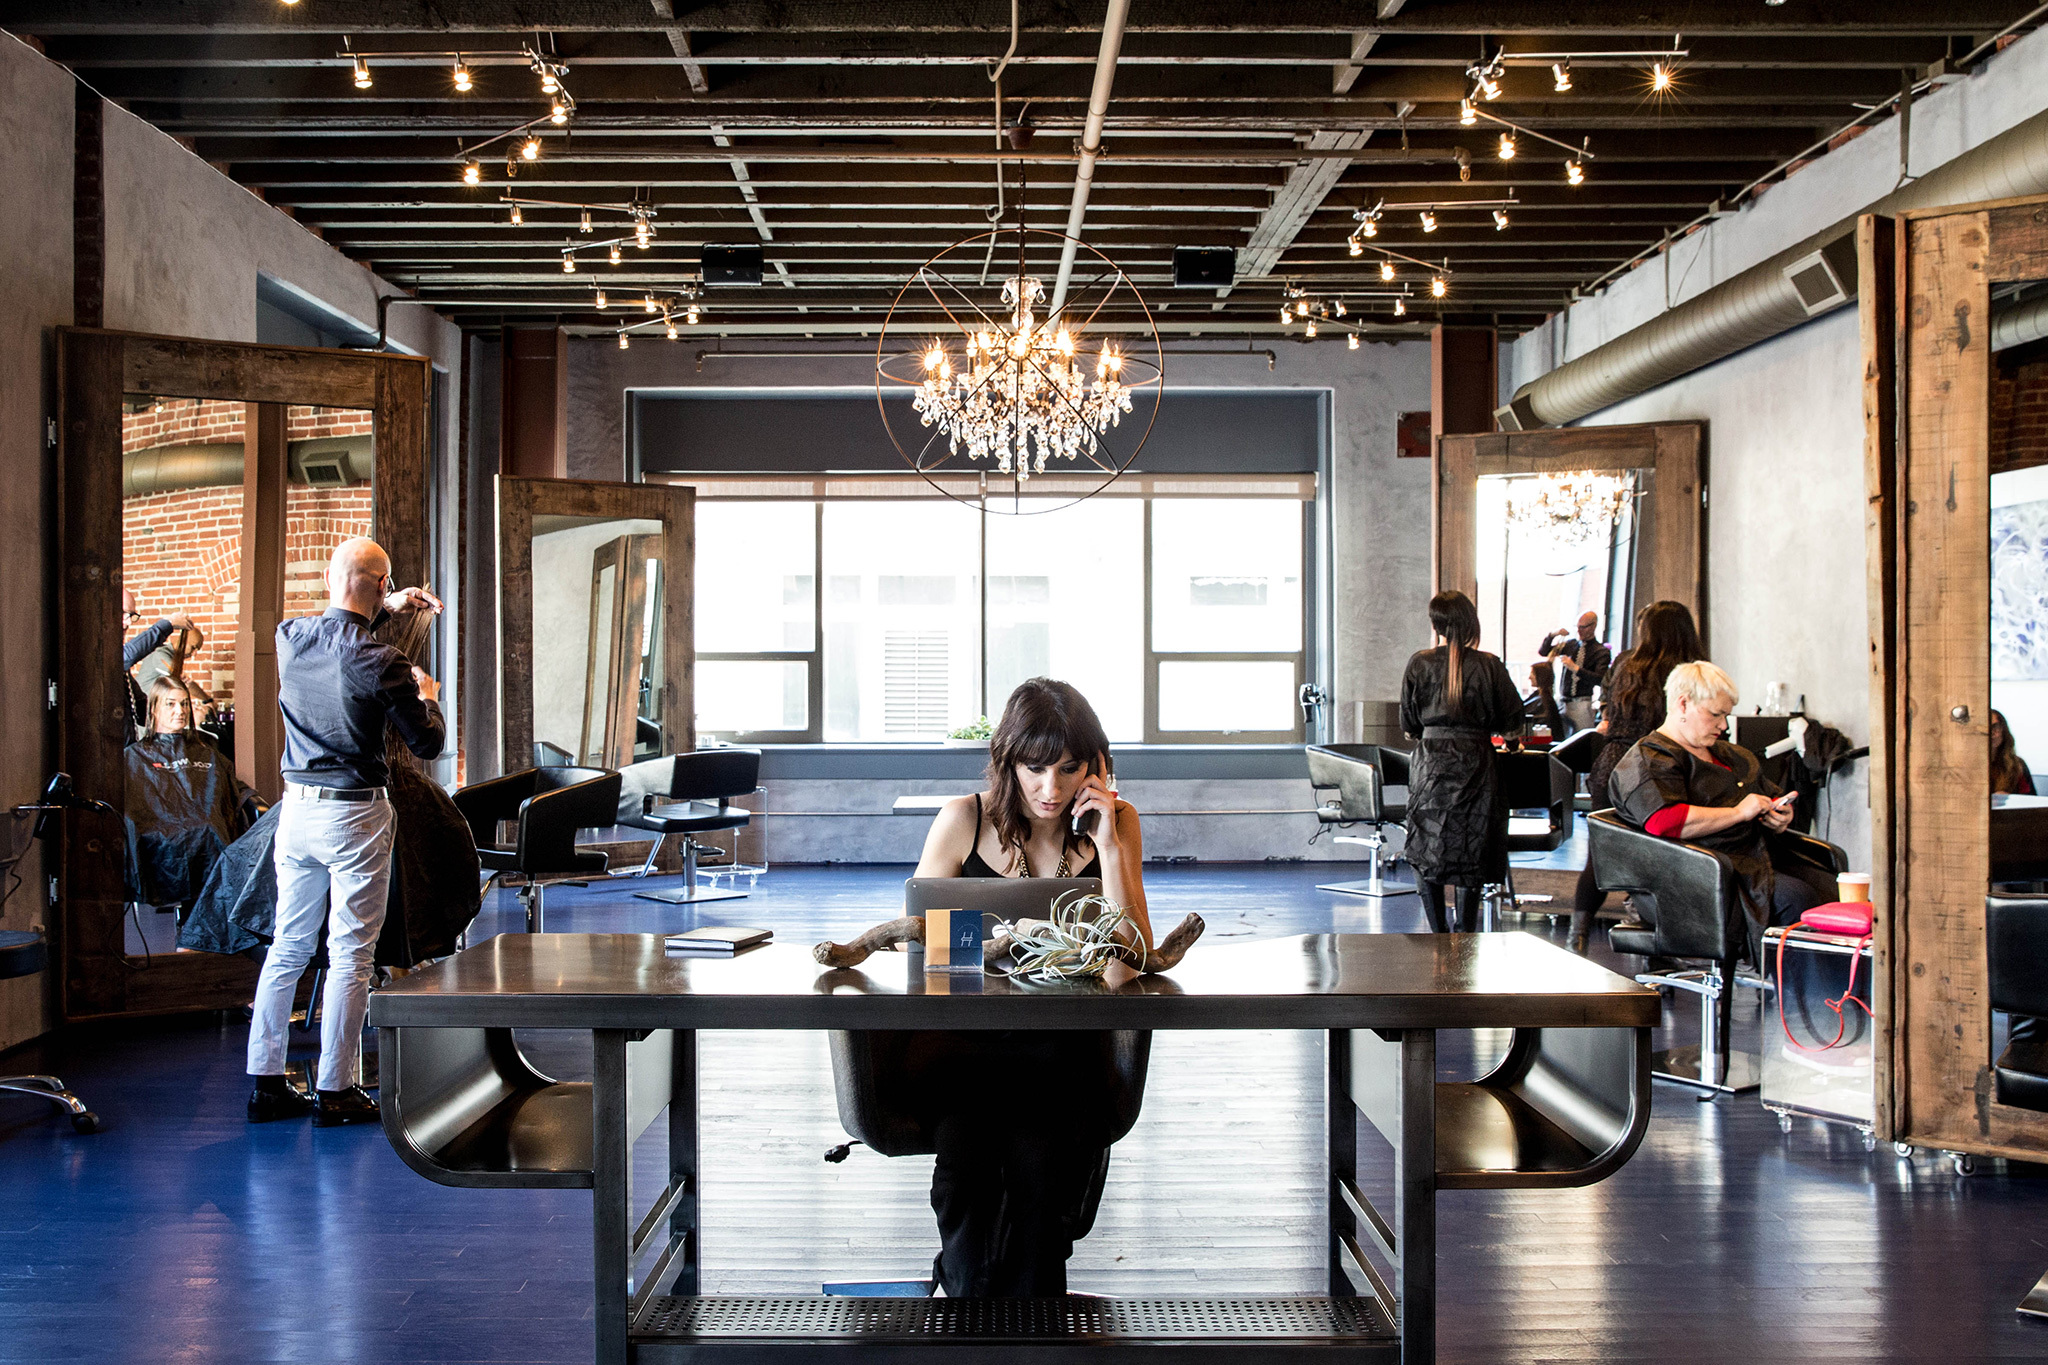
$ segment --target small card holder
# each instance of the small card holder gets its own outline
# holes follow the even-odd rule
[[[970,972],[978,974],[983,970],[982,914],[977,910],[935,908],[925,911],[925,969],[929,972]]]

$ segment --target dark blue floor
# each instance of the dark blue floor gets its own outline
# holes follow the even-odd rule
[[[244,1124],[243,1022],[210,1017],[67,1031],[0,1057],[0,1072],[54,1070],[107,1119],[105,1133],[77,1138],[49,1106],[0,1098],[0,1361],[569,1362],[589,1359],[589,1198],[577,1192],[451,1190],[406,1171],[377,1129]],[[2037,1168],[1987,1163],[1966,1180],[1933,1155],[1866,1154],[1853,1131],[1803,1121],[1785,1135],[1752,1096],[1704,1103],[1660,1085],[1650,1138],[1619,1176],[1586,1191],[1449,1194],[1441,1202],[1442,1360],[1642,1359],[1943,1361],[2048,1358],[2048,1324],[2017,1320],[2012,1308],[2048,1263],[2048,1181]],[[1156,1053],[1147,1114],[1215,1116],[1209,1132],[1173,1141],[1151,1128],[1122,1144],[1103,1222],[1076,1257],[1076,1288],[1147,1293],[1313,1292],[1320,1255],[1321,1193],[1307,1173],[1321,1092],[1315,1047],[1289,1035],[1186,1035]],[[789,1291],[824,1280],[914,1272],[931,1251],[917,1165],[868,1157],[825,1168],[815,1156],[837,1131],[818,1058],[803,1054],[799,1082],[754,1076],[749,1047],[706,1069],[706,1150],[760,1159],[707,1193],[706,1289]],[[687,909],[631,900],[631,883],[551,891],[547,927],[555,931],[682,929],[700,923],[764,924],[788,940],[843,936],[896,913],[904,868],[777,868],[751,898]],[[1156,924],[1199,909],[1214,940],[1305,932],[1402,932],[1422,927],[1414,899],[1372,903],[1315,891],[1334,869],[1284,864],[1161,869],[1147,873]],[[1467,1068],[1498,1039],[1446,1040],[1446,1068]],[[497,893],[474,933],[514,928],[518,903]],[[537,1057],[566,1075],[579,1063],[559,1042],[533,1040]],[[1736,1036],[1753,1047],[1759,1020],[1750,1007]]]

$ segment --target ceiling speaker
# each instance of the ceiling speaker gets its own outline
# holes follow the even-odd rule
[[[706,285],[759,285],[763,282],[764,258],[762,247],[749,245],[733,246],[705,245],[701,253],[702,282]]]
[[[1230,247],[1175,247],[1173,254],[1174,288],[1229,288],[1234,284],[1235,262],[1235,249]]]

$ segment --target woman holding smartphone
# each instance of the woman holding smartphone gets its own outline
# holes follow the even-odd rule
[[[1107,1169],[1117,1087],[1113,1035],[1106,1032],[1033,1030],[914,1034],[901,1090],[937,1136],[932,1201],[942,1242],[933,1273],[949,1297],[1056,1297],[1066,1294],[1066,1261],[1091,1226]],[[1116,796],[1107,737],[1091,705],[1071,684],[1037,677],[1013,691],[991,740],[986,790],[947,802],[929,830],[916,877],[1100,878],[1105,899],[1123,911],[1148,949],[1153,942],[1142,878],[1142,839],[1137,811]]]
[[[1794,848],[1773,838],[1790,826],[1794,799],[1763,777],[1757,756],[1721,737],[1739,698],[1731,678],[1711,662],[1693,661],[1673,667],[1666,684],[1666,717],[1661,725],[1627,751],[1614,768],[1608,787],[1618,815],[1651,834],[1697,844],[1729,858],[1739,877],[1753,955],[1759,952],[1764,927],[1796,923],[1807,908],[1835,899],[1834,873],[1805,861]]]

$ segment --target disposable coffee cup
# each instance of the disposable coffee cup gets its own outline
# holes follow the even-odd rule
[[[1842,902],[1865,903],[1870,902],[1871,874],[1866,872],[1846,872],[1838,875],[1838,896]]]

